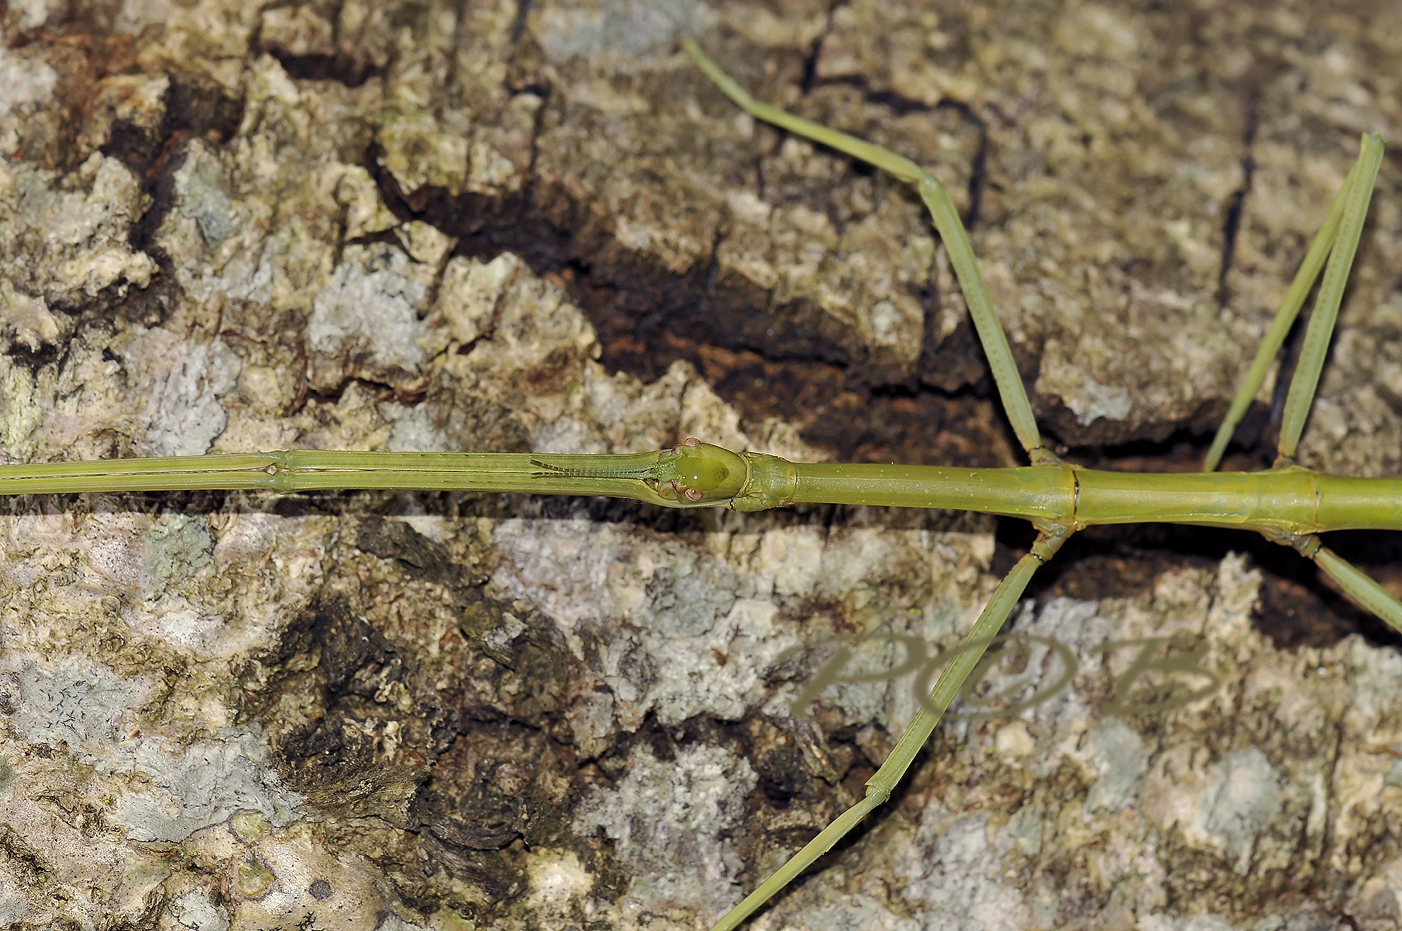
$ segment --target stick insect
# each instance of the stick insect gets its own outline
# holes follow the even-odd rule
[[[1065,465],[1045,446],[967,237],[947,193],[933,177],[900,156],[754,101],[690,43],[686,51],[734,102],[755,116],[870,163],[917,187],[951,255],[1005,409],[1031,465],[1009,470],[798,463],[688,440],[673,448],[630,456],[581,456],[518,454],[381,454],[300,450],[239,455],[0,466],[0,494],[206,489],[290,492],[324,489],[428,489],[620,496],[673,508],[725,506],[744,512],[807,502],[960,508],[1029,519],[1039,531],[1037,542],[999,586],[954,660],[940,675],[923,708],[869,784],[866,797],[827,828],[716,925],[735,928],[819,858],[890,796],[1026,588],[1035,570],[1053,556],[1071,534],[1091,524],[1165,521],[1252,529],[1313,559],[1343,590],[1394,627],[1402,630],[1402,606],[1383,589],[1320,543],[1319,531],[1348,528],[1402,529],[1398,481],[1321,475],[1293,465],[1383,152],[1380,139],[1364,136],[1362,154],[1328,216],[1215,443],[1203,475],[1125,475]],[[1324,279],[1289,398],[1277,466],[1268,472],[1216,474],[1213,470],[1321,269]]]

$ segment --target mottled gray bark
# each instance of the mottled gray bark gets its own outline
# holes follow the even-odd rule
[[[1087,461],[1182,468],[1220,414],[1367,130],[1402,141],[1402,20],[1393,4],[1041,4],[650,2],[315,3],[262,7],[221,0],[72,4],[27,0],[0,13],[0,451],[7,461],[285,449],[633,451],[693,436],[790,455],[995,465],[1017,462],[946,260],[912,191],[736,112],[676,50],[691,35],[759,96],[902,151],[944,178],[966,215],[1004,326],[1049,435]],[[830,636],[883,630],[937,648],[969,625],[1022,539],[979,517],[822,508],[758,515],[664,513],[629,504],[490,496],[356,493],[291,497],[203,494],[23,498],[0,502],[0,925],[22,927],[703,928],[853,800],[917,706],[911,678],[833,685],[801,716],[790,705],[828,656],[791,649]],[[1063,644],[1079,666],[1068,690],[1016,717],[945,725],[889,809],[758,919],[756,927],[1208,930],[1402,927],[1402,663],[1396,640],[1264,543],[1191,531],[1088,535],[1036,584],[1013,629]],[[1402,464],[1402,174],[1387,160],[1302,461],[1346,474],[1397,474]],[[1106,712],[1138,649],[1107,642],[1199,634],[1219,690],[1156,715]],[[986,678],[993,692],[1061,667],[1041,640]],[[1269,462],[1273,382],[1247,421],[1237,468]],[[1355,536],[1342,545],[1385,578],[1395,543]],[[900,641],[875,637],[862,648],[867,668],[901,661]]]

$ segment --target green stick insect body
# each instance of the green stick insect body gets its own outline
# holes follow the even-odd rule
[[[1311,558],[1351,597],[1401,631],[1402,604],[1357,569],[1321,545],[1317,533],[1343,529],[1402,529],[1402,479],[1351,478],[1321,474],[1292,464],[1314,393],[1381,160],[1382,142],[1364,135],[1361,155],[1319,233],[1200,473],[1139,475],[1087,469],[1061,462],[1046,448],[968,239],[947,192],[933,176],[899,155],[753,100],[689,41],[686,52],[732,101],[756,117],[875,165],[916,186],[950,255],[1006,411],[1031,464],[1022,468],[976,469],[928,466],[799,463],[755,452],[734,452],[690,438],[673,448],[631,455],[466,454],[287,451],[265,453],[0,466],[0,494],[262,489],[282,493],[331,489],[450,490],[615,496],[678,508],[722,506],[748,512],[803,502],[961,509],[1029,519],[1040,532],[1035,543],[1004,578],[885,762],[867,782],[866,797],[840,816],[716,924],[716,929],[734,929],[887,800],[1015,607],[1034,573],[1076,531],[1095,524],[1170,522],[1254,530]],[[1321,270],[1325,275],[1290,394],[1276,469],[1257,473],[1215,473],[1215,466]]]
[[[1094,525],[1157,522],[1189,524],[1298,535],[1350,529],[1402,530],[1402,479],[1335,476],[1298,468],[1252,473],[1137,474],[1088,469],[1063,463],[1013,468],[974,469],[953,467],[793,462],[766,454],[731,451],[692,439],[676,448],[634,455],[391,453],[294,450],[267,453],[0,465],[0,494],[214,490],[266,490],[285,494],[332,489],[466,491],[591,495],[629,498],[668,507],[726,506],[743,512],[808,503],[959,509],[1054,523],[1077,530]]]

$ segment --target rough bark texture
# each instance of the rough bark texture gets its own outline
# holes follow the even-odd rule
[[[1402,19],[1395,4],[17,1],[0,12],[0,451],[8,461],[306,448],[633,451],[696,436],[800,457],[986,464],[1017,461],[948,265],[915,195],[893,181],[737,113],[676,51],[692,35],[757,95],[922,160],[962,208],[1026,382],[1050,435],[1080,460],[1130,468],[1186,468],[1224,406],[1357,149],[1371,130],[1402,143]],[[791,706],[830,654],[792,649],[834,635],[880,632],[858,661],[896,664],[910,641],[948,645],[971,620],[1021,545],[1023,531],[984,518],[831,508],[738,517],[603,502],[428,494],[78,496],[0,501],[0,927],[703,928],[860,793],[914,708],[913,676],[830,686],[804,714]],[[1349,606],[1286,551],[1222,533],[1159,529],[1088,533],[1035,583],[1013,629],[1063,644],[1023,640],[982,687],[1023,696],[1075,658],[1070,689],[1010,719],[964,720],[941,728],[906,787],[855,839],[776,903],[755,926],[920,929],[1402,929],[1402,658],[1397,637]],[[1349,475],[1402,472],[1402,169],[1386,161],[1302,460]],[[1174,634],[1202,635],[1196,663],[1221,681],[1193,704],[1159,713],[1109,713],[1138,648],[1105,644]],[[1394,542],[1352,535],[1339,546],[1402,592]],[[1270,460],[1272,383],[1229,466]],[[1134,699],[1212,683],[1180,673],[1133,682]]]

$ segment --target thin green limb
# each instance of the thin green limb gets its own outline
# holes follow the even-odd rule
[[[1031,549],[1002,581],[966,636],[954,660],[942,672],[924,704],[876,773],[867,782],[867,793],[863,799],[843,813],[712,927],[711,931],[731,931],[812,865],[874,810],[887,801],[938,724],[941,717],[1015,607],[1036,569],[1052,557],[1071,533],[1060,527],[1041,533]]]
[[[733,103],[757,118],[871,164],[917,186],[948,253],[987,358],[1003,404],[1016,435],[1034,463],[1056,461],[1042,442],[1028,396],[1005,334],[995,312],[970,241],[950,197],[940,181],[908,159],[886,149],[755,100],[709,58],[692,40],[686,39],[682,46],[695,63]]]
[[[869,792],[889,797],[939,722],[942,715],[978,664],[987,648],[1017,603],[1036,569],[1051,559],[1070,535],[1071,530],[1057,527],[1050,532],[1043,530],[1030,550],[1001,582],[978,619],[968,632],[955,659],[944,669],[925,702],[880,768],[868,781]]]
[[[1345,594],[1381,619],[1394,629],[1402,633],[1402,604],[1370,577],[1326,547],[1321,546],[1312,557],[1318,566],[1339,585]]]
[[[1356,178],[1349,188],[1335,242],[1325,270],[1302,350],[1286,401],[1278,450],[1280,459],[1286,463],[1294,461],[1300,437],[1311,407],[1334,328],[1349,273],[1355,256],[1383,154],[1383,142],[1377,134],[1363,134]]]
[[[1266,539],[1294,549],[1302,555],[1312,560],[1334,581],[1347,596],[1398,631],[1402,633],[1402,604],[1379,584],[1356,567],[1323,545],[1320,537],[1314,533],[1292,533],[1269,528],[1259,530]]]
[[[742,456],[695,440],[673,448],[632,455],[573,455],[358,452],[295,450],[242,455],[219,455],[0,465],[0,494],[105,493],[184,490],[263,490],[277,493],[361,489],[504,492],[593,495],[631,498],[665,506],[684,507],[727,503],[743,490],[749,472]]]
[[[1234,433],[1267,376],[1270,366],[1278,354],[1334,244],[1347,199],[1356,182],[1360,162],[1355,162],[1342,189],[1336,197],[1322,226],[1300,266],[1287,294],[1256,354],[1245,380],[1235,396],[1227,414],[1218,430],[1204,462],[1203,472],[1211,472],[1216,470]]]

